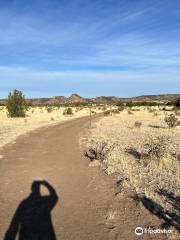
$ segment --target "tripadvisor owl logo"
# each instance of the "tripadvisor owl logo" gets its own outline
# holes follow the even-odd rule
[[[135,234],[139,236],[143,234],[143,228],[141,227],[136,227],[135,232]]]

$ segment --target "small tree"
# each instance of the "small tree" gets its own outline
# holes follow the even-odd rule
[[[21,91],[15,90],[12,92],[10,92],[8,98],[6,108],[7,106],[8,116],[11,117],[25,117],[25,114],[28,109],[28,105],[26,101],[24,96]]]
[[[132,101],[128,101],[127,103],[126,101],[126,106],[131,108],[132,106],[133,108],[133,102]]]
[[[180,107],[180,98],[176,100],[175,105],[176,107]]]
[[[124,105],[122,101],[118,101],[116,105],[118,107],[123,107]]]

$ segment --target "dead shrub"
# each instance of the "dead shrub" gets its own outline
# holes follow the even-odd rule
[[[166,156],[168,152],[169,138],[165,136],[161,135],[163,136],[151,137],[145,142],[144,147],[144,152],[142,154],[142,158],[147,161],[146,162],[147,164],[150,160],[150,163],[153,159],[154,160],[159,163],[162,158]]]
[[[121,111],[124,111],[125,107],[123,106],[119,106],[118,109],[119,113]]]
[[[105,107],[104,105],[101,109],[102,111],[106,111],[107,109],[106,105]]]
[[[120,113],[119,109],[113,109],[112,112],[114,114],[119,114]]]
[[[178,109],[175,110],[175,115],[178,116],[180,116],[180,110]]]
[[[129,148],[125,148],[125,153],[126,153],[133,156],[134,157],[139,160],[141,159],[141,153],[137,150],[135,149],[137,148],[130,147]]]
[[[167,115],[164,119],[165,122],[168,126],[170,128],[176,127],[178,124],[178,120],[174,114],[169,114],[171,115]]]
[[[92,110],[91,109],[91,114],[96,114],[96,111]]]
[[[158,116],[159,115],[157,111],[155,111],[153,115],[154,116]]]
[[[142,126],[142,122],[136,121],[134,124],[135,129],[136,128],[140,128]]]
[[[152,108],[150,108],[148,109],[149,113],[154,113],[156,110]]]
[[[46,111],[49,113],[51,113],[53,111],[53,107],[46,107]]]
[[[141,111],[141,109],[137,108],[133,108],[130,110],[135,111]]]
[[[85,156],[88,157],[91,161],[95,160],[99,160],[101,161],[105,160],[108,155],[117,145],[116,143],[110,143],[105,140],[94,140],[92,139],[90,143],[89,149],[85,151]]]
[[[111,111],[109,110],[104,112],[104,116],[110,116],[111,115]]]
[[[133,115],[133,112],[130,110],[128,110],[128,114],[131,115]]]

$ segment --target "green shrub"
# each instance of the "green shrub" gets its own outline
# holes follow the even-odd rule
[[[176,107],[180,107],[180,98],[176,100],[175,105]]]
[[[122,103],[124,102],[120,101],[116,104],[117,107],[121,107],[125,105]]]
[[[26,101],[24,96],[21,91],[15,90],[12,92],[10,92],[8,98],[6,106],[7,108],[9,118],[10,117],[25,117],[26,112],[28,109],[28,105]]]
[[[65,109],[63,113],[63,115],[72,115],[73,113],[72,108],[68,107],[70,108]]]
[[[126,103],[126,106],[131,108],[132,106],[133,108],[133,103],[134,102],[130,101]]]
[[[91,110],[91,112],[92,114],[96,114],[96,111]]]

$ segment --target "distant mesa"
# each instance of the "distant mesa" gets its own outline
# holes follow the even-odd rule
[[[88,100],[82,97],[77,94],[72,94],[68,99],[69,103],[79,103],[88,102]]]

